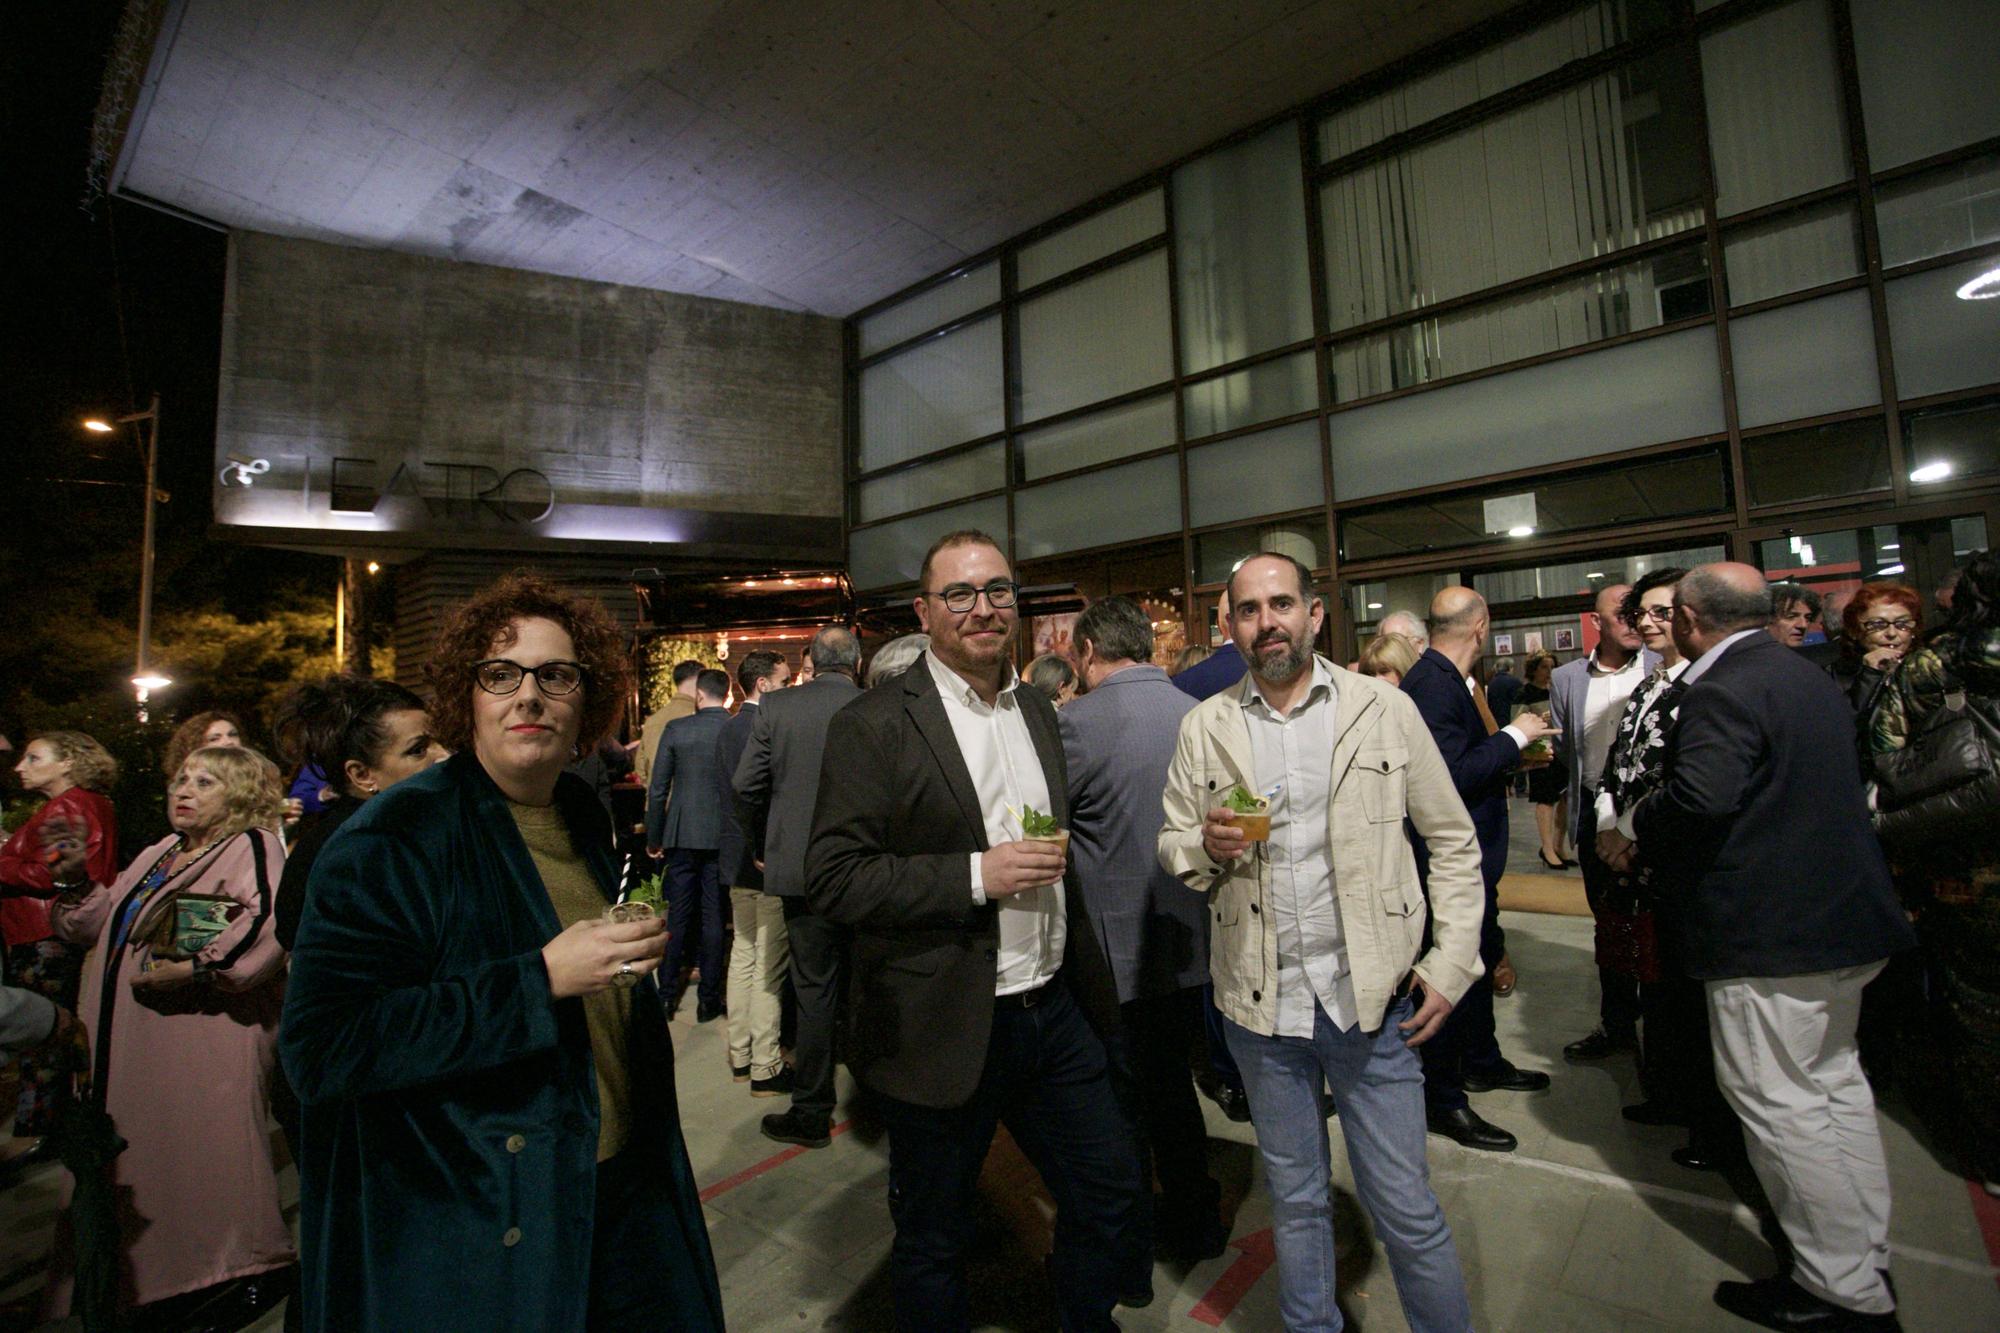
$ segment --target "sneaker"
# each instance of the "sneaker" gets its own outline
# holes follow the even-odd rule
[[[762,1079],[751,1078],[751,1096],[760,1098],[781,1096],[789,1096],[795,1087],[792,1071],[781,1066],[777,1074],[770,1078]]]
[[[828,1122],[794,1107],[786,1112],[763,1116],[760,1129],[765,1136],[779,1142],[794,1144],[810,1148],[825,1148],[831,1141]]]

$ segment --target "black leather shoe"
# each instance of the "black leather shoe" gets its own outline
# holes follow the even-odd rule
[[[1228,1119],[1237,1123],[1248,1123],[1251,1118],[1246,1092],[1241,1087],[1225,1083],[1214,1077],[1201,1077],[1197,1079],[1198,1089],[1216,1103]]]
[[[737,1083],[743,1083],[751,1081],[752,1073],[750,1065],[738,1067],[731,1065],[732,1080]]]
[[[1900,1333],[1901,1325],[1895,1313],[1868,1314],[1829,1303],[1800,1287],[1788,1276],[1753,1282],[1720,1282],[1714,1293],[1715,1304],[1734,1315],[1767,1328],[1782,1330],[1811,1330],[1815,1333],[1880,1333],[1891,1330]]]
[[[1673,1162],[1687,1169],[1698,1171],[1711,1171],[1719,1169],[1715,1159],[1704,1150],[1691,1144],[1671,1151],[1670,1157]]]
[[[1523,1070],[1504,1060],[1496,1069],[1484,1072],[1466,1070],[1463,1075],[1463,1085],[1468,1092],[1480,1093],[1498,1090],[1521,1092],[1536,1092],[1548,1089],[1551,1084],[1550,1076],[1544,1072]]]
[[[1486,1121],[1474,1111],[1468,1107],[1448,1112],[1429,1111],[1427,1118],[1428,1132],[1449,1138],[1465,1147],[1478,1150],[1501,1152],[1513,1151],[1519,1144],[1516,1136]]]
[[[1563,1052],[1565,1060],[1572,1062],[1589,1062],[1607,1058],[1615,1054],[1637,1051],[1636,1035],[1630,1034],[1613,1035],[1600,1026],[1587,1036],[1565,1046]]]
[[[1186,1267],[1221,1256],[1227,1248],[1229,1230],[1216,1218],[1212,1204],[1204,1215],[1180,1216],[1163,1212],[1157,1220],[1155,1234],[1155,1252],[1164,1261]]]
[[[813,1117],[797,1108],[781,1113],[762,1117],[760,1129],[765,1136],[779,1142],[801,1145],[810,1148],[823,1148],[830,1144],[831,1138],[827,1121]]]
[[[1684,1112],[1674,1106],[1655,1100],[1648,1100],[1622,1108],[1621,1115],[1629,1122],[1649,1126],[1670,1126],[1687,1127],[1688,1119]]]
[[[710,1005],[705,1003],[698,1003],[697,1010],[697,1022],[704,1024],[723,1016],[726,1011],[725,1006],[721,1004]]]
[[[751,1079],[751,1096],[760,1098],[790,1095],[794,1088],[794,1080],[792,1071],[781,1067],[778,1073],[769,1079]]]

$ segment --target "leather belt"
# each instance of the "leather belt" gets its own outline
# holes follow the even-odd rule
[[[995,997],[995,1008],[1031,1009],[1048,1002],[1050,982],[1032,989]]]

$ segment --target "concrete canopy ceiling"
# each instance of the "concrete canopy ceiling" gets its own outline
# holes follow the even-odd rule
[[[222,225],[843,316],[1235,130],[1387,64],[1512,6],[1499,0],[852,0],[566,0],[176,0],[170,5],[112,177],[118,193],[168,205]]]

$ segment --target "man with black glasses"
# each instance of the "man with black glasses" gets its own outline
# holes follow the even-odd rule
[[[1056,715],[1047,700],[1021,684],[1010,660],[1018,589],[998,542],[978,531],[940,537],[925,558],[915,609],[932,646],[903,676],[861,696],[833,718],[826,748],[842,760],[822,773],[805,878],[814,911],[854,929],[852,1071],[878,1098],[890,1141],[890,1205],[896,1228],[891,1264],[898,1325],[904,1329],[963,1330],[971,1326],[961,1260],[973,1241],[973,1193],[996,1126],[1002,1122],[1039,1171],[1058,1207],[1049,1271],[1064,1330],[1111,1330],[1113,1304],[1151,1295],[1127,1289],[1147,1255],[1140,1165],[1132,1129],[1111,1092],[1103,1037],[1118,1021],[1113,977],[1065,855],[1068,775]]]

